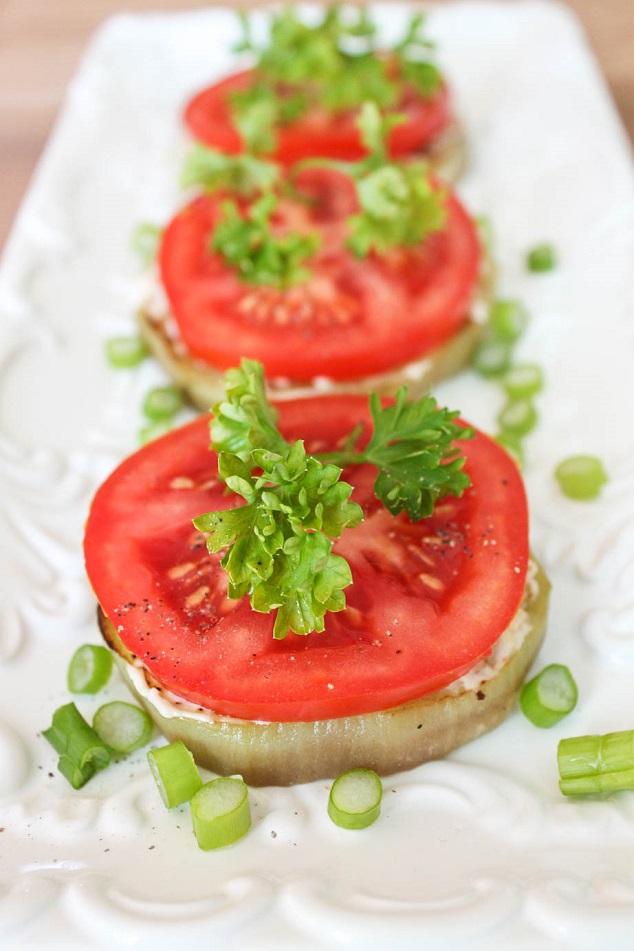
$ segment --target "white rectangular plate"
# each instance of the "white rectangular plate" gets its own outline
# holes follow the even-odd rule
[[[515,711],[500,729],[441,761],[387,779],[382,819],[364,833],[343,833],[326,816],[327,783],[252,792],[254,828],[242,842],[217,854],[198,851],[185,808],[167,813],[157,795],[142,752],[104,772],[76,793],[56,771],[56,755],[38,733],[67,696],[64,671],[75,645],[96,639],[93,598],[83,574],[81,537],[90,498],[102,478],[135,446],[141,396],[161,374],[154,364],[121,375],[105,367],[102,340],[131,327],[139,277],[128,239],[138,221],[163,222],[178,204],[177,174],[185,144],[178,111],[190,92],[229,69],[237,21],[227,9],[154,16],[119,16],[108,22],[92,42],[15,226],[0,273],[0,527],[3,550],[0,605],[0,942],[5,949],[221,947],[227,951],[482,947],[501,949],[631,948],[634,925],[634,794],[570,803],[557,790],[556,745],[561,736],[634,728],[634,391],[631,385],[634,348],[634,177],[628,144],[578,24],[564,7],[540,0],[500,3],[475,0],[435,9],[429,18],[470,139],[470,169],[459,189],[474,214],[489,214],[495,229],[502,295],[523,298],[533,315],[518,356],[541,363],[547,376],[538,429],[527,439],[526,477],[532,512],[532,545],[554,582],[549,632],[538,662],[568,663],[579,682],[580,706],[561,726],[540,732]],[[560,458],[581,451],[601,456],[611,479],[600,500],[585,505],[562,498],[551,475]],[[496,387],[465,371],[437,394],[485,429],[493,430],[502,398]],[[541,240],[555,244],[561,264],[549,275],[527,274],[523,253]],[[402,24],[406,8],[391,3],[376,9],[386,35]],[[88,717],[104,696],[79,704]],[[116,683],[105,698],[126,696]]]

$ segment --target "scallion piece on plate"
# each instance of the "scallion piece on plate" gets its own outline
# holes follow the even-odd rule
[[[73,702],[57,709],[53,714],[51,727],[41,733],[60,755],[57,767],[75,789],[80,789],[97,771],[106,767],[110,761],[110,752],[90,725],[85,720]]]
[[[530,250],[526,257],[526,263],[529,270],[536,273],[549,271],[554,269],[557,264],[557,257],[555,249],[553,245],[549,243],[541,243]]]
[[[512,342],[516,341],[524,331],[527,325],[529,317],[528,312],[521,301],[514,299],[498,299],[492,303],[489,315],[489,326],[492,333],[501,340]]]
[[[328,815],[335,824],[346,829],[364,829],[379,817],[383,791],[380,778],[374,771],[361,768],[356,768],[343,773],[336,779],[331,787],[328,804]]]
[[[110,678],[113,667],[113,657],[109,649],[103,646],[86,644],[78,648],[72,656],[67,673],[67,684],[70,692],[92,694],[96,693],[104,687]]]
[[[147,222],[142,222],[134,229],[131,242],[133,251],[138,255],[141,263],[144,267],[149,267],[156,258],[162,234],[162,229],[157,225]]]
[[[180,740],[147,752],[147,756],[149,765],[153,775],[163,802],[168,809],[189,801],[203,784],[192,754]]]
[[[584,795],[602,793],[634,788],[634,729],[601,735],[589,735],[564,739],[559,742],[557,754],[561,791],[567,795]]]
[[[191,799],[190,806],[193,828],[199,847],[204,850],[223,848],[234,843],[244,836],[251,826],[251,816],[248,795],[248,788],[241,777],[219,777],[202,786]]]
[[[527,435],[536,426],[538,419],[537,412],[532,402],[528,399],[523,399],[519,400],[512,400],[506,404],[498,416],[498,422],[502,431],[508,431],[519,436]]]
[[[512,348],[510,342],[498,338],[492,335],[486,335],[474,350],[471,363],[476,372],[485,377],[492,377],[499,376],[507,371],[511,365]]]
[[[538,727],[547,728],[556,724],[575,708],[578,697],[577,685],[568,667],[560,664],[551,664],[524,685],[519,696],[520,707],[527,718]]]
[[[149,742],[153,733],[153,722],[146,711],[135,705],[122,701],[112,701],[100,707],[96,712],[93,718],[93,728],[101,740],[115,753],[127,753],[139,748]]]
[[[524,464],[524,453],[521,438],[518,434],[513,433],[509,431],[499,432],[494,439],[510,454],[515,461],[520,470]]]
[[[162,421],[172,419],[178,411],[182,408],[184,401],[182,392],[174,386],[167,385],[154,388],[148,392],[143,403],[142,410],[147,419],[154,421]]]
[[[543,387],[543,371],[537,364],[517,364],[509,369],[505,374],[502,380],[502,385],[511,400],[515,400],[528,398],[540,392]]]
[[[145,445],[150,442],[161,437],[172,430],[173,426],[173,420],[171,419],[160,421],[155,421],[141,428],[138,435],[140,445]]]
[[[106,341],[105,346],[106,357],[109,363],[113,368],[120,369],[133,368],[142,362],[148,355],[149,351],[144,341],[139,336],[117,336]]]
[[[577,500],[590,500],[596,498],[607,481],[607,475],[601,461],[596,457],[588,455],[576,455],[563,460],[557,467],[555,471],[555,476],[561,490],[567,497]]]

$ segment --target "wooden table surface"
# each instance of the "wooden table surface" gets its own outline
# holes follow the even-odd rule
[[[0,0],[0,249],[4,243],[17,209],[62,102],[66,87],[76,68],[81,54],[93,31],[106,17],[121,11],[179,10],[210,6],[209,0],[129,0],[121,4],[114,0]],[[574,10],[581,21],[606,78],[631,139],[634,143],[634,0],[560,0]],[[246,6],[250,0],[237,0]]]

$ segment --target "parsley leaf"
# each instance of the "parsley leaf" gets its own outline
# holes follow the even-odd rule
[[[474,432],[458,425],[454,421],[458,414],[437,406],[436,400],[430,396],[408,401],[406,388],[402,387],[398,391],[394,405],[383,406],[377,394],[371,394],[370,404],[373,421],[373,434],[362,454],[363,460],[374,464],[379,470],[375,485],[375,492],[393,516],[404,510],[413,522],[431,515],[437,501],[448,495],[459,497],[470,484],[469,476],[462,470],[465,460],[453,444],[456,439],[470,438]]]
[[[425,18],[420,13],[412,17],[401,40],[381,54],[376,47],[376,28],[365,8],[335,4],[327,6],[320,21],[307,24],[297,17],[294,5],[288,4],[270,16],[269,43],[259,46],[252,37],[249,18],[240,14],[243,35],[235,50],[252,54],[255,60],[254,81],[250,87],[230,96],[236,119],[258,128],[258,135],[265,151],[271,151],[275,144],[274,127],[299,119],[315,104],[333,113],[358,108],[365,100],[372,100],[382,109],[392,108],[399,100],[404,79],[425,96],[434,95],[441,82],[440,73],[430,58],[433,45],[424,35]]]
[[[276,235],[271,227],[270,220],[278,205],[278,198],[271,192],[267,192],[242,211],[234,201],[225,201],[222,206],[223,216],[216,226],[211,241],[212,250],[219,253],[229,265],[235,267],[241,280],[249,283],[276,287],[284,289],[307,278],[310,273],[302,264],[319,248],[319,237],[315,234],[303,234],[292,231]]]
[[[218,402],[213,406],[210,430],[212,446],[219,452],[228,452],[239,456],[244,462],[255,448],[284,453],[288,445],[277,428],[277,412],[267,399],[262,364],[253,360],[243,359],[239,367],[230,369],[225,374],[225,387],[226,399]]]
[[[221,563],[229,575],[228,595],[234,599],[249,595],[254,610],[267,613],[277,609],[274,637],[283,638],[291,630],[301,635],[323,630],[325,613],[345,609],[345,588],[353,580],[346,560],[332,553],[332,542],[348,527],[354,527],[364,518],[361,507],[349,499],[353,487],[340,479],[343,466],[370,462],[378,468],[374,492],[394,516],[404,512],[414,521],[431,515],[436,502],[449,494],[459,497],[471,483],[463,471],[464,459],[453,441],[472,437],[473,431],[454,422],[457,413],[438,407],[433,396],[408,401],[406,387],[400,389],[393,403],[383,406],[376,393],[369,397],[373,431],[364,448],[354,449],[362,432],[355,428],[341,450],[314,456],[307,455],[302,440],[289,444],[277,430],[277,411],[267,402],[262,364],[244,359],[239,367],[226,373],[227,399],[215,405],[210,427],[213,448],[219,452],[219,473],[227,488],[245,500],[245,505],[200,515],[193,524],[206,534],[209,552],[226,550]]]
[[[272,188],[279,180],[280,170],[278,165],[255,157],[251,152],[235,155],[227,155],[198,143],[189,150],[181,174],[181,187],[202,186],[207,192],[226,191],[246,196]]]
[[[225,452],[219,454],[219,472],[229,488],[245,499],[246,505],[225,511],[207,513],[194,520],[194,526],[207,533],[207,548],[212,553],[229,546],[221,563],[230,576],[229,597],[238,598],[248,594],[255,611],[267,613],[277,608],[274,636],[283,639],[290,629],[301,635],[323,630],[325,613],[345,608],[344,588],[352,581],[349,565],[342,557],[332,554],[332,539],[340,535],[344,527],[358,524],[363,516],[361,507],[348,500],[353,488],[349,484],[339,481],[341,470],[333,464],[324,465],[306,453],[301,440],[279,452],[255,448],[249,462],[262,473],[255,477],[248,466],[239,456]]]
[[[424,34],[425,18],[424,14],[418,13],[411,20],[405,35],[401,41],[394,47],[393,52],[403,78],[409,82],[425,97],[431,97],[437,92],[442,83],[442,78],[440,72],[434,63],[430,61],[430,50],[434,48],[434,43],[427,39]]]
[[[349,245],[354,254],[362,258],[372,251],[382,254],[397,246],[413,246],[422,242],[429,235],[442,229],[446,219],[445,194],[432,186],[426,164],[414,161],[406,164],[391,162],[387,156],[387,137],[392,126],[400,120],[393,116],[382,117],[375,103],[365,102],[359,117],[359,125],[364,143],[369,153],[366,159],[349,168],[355,182],[361,211],[349,219],[350,234]]]

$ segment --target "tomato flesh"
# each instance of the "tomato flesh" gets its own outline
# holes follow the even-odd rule
[[[313,108],[303,117],[276,130],[277,144],[271,157],[285,164],[291,164],[307,157],[326,157],[345,160],[357,160],[368,154],[361,141],[357,123],[357,109],[335,115]],[[196,94],[186,105],[183,116],[186,127],[195,139],[209,146],[231,154],[241,153],[244,149],[242,138],[232,118],[230,100],[231,94],[250,88],[254,81],[253,70],[233,74]],[[425,150],[442,131],[448,127],[452,119],[448,89],[442,85],[433,97],[424,98],[411,87],[405,86],[401,100],[393,109],[407,118],[390,132],[389,151],[394,158]]]
[[[345,611],[327,615],[325,632],[301,637],[292,633],[280,642],[272,637],[274,616],[254,613],[247,599],[229,600],[219,555],[209,555],[202,535],[193,528],[191,519],[204,512],[228,506],[227,497],[216,477],[216,456],[209,450],[208,417],[204,417],[142,448],[115,471],[96,494],[87,523],[85,541],[86,568],[97,598],[125,644],[161,684],[179,696],[223,715],[251,720],[285,721],[327,719],[385,709],[422,696],[453,681],[484,657],[515,615],[523,595],[528,559],[528,531],[525,493],[516,465],[498,445],[482,434],[462,444],[473,485],[460,499],[443,499],[431,518],[412,524],[406,516],[391,517],[373,495],[374,469],[367,465],[348,469],[343,476],[354,485],[353,497],[364,507],[365,521],[344,533],[333,549],[348,559],[353,574]],[[318,409],[314,401],[294,401],[281,405],[281,428],[289,440],[303,435],[310,452],[332,447],[358,423],[369,423],[366,398],[353,396],[321,398]]]
[[[317,231],[321,240],[320,250],[306,263],[313,274],[308,280],[284,290],[247,284],[209,248],[210,236],[220,216],[223,197],[200,196],[183,209],[164,230],[159,256],[161,277],[180,336],[190,354],[220,371],[236,365],[243,356],[261,361],[269,378],[279,377],[305,382],[323,375],[337,381],[354,380],[393,369],[425,355],[449,339],[466,324],[479,275],[481,251],[475,226],[458,200],[450,193],[446,198],[446,223],[443,231],[430,235],[421,245],[358,259],[346,248],[347,218],[357,210],[355,190],[347,177],[330,171],[314,170],[300,178],[301,189],[315,199],[314,204],[288,199],[282,201],[272,225],[279,230]]]

